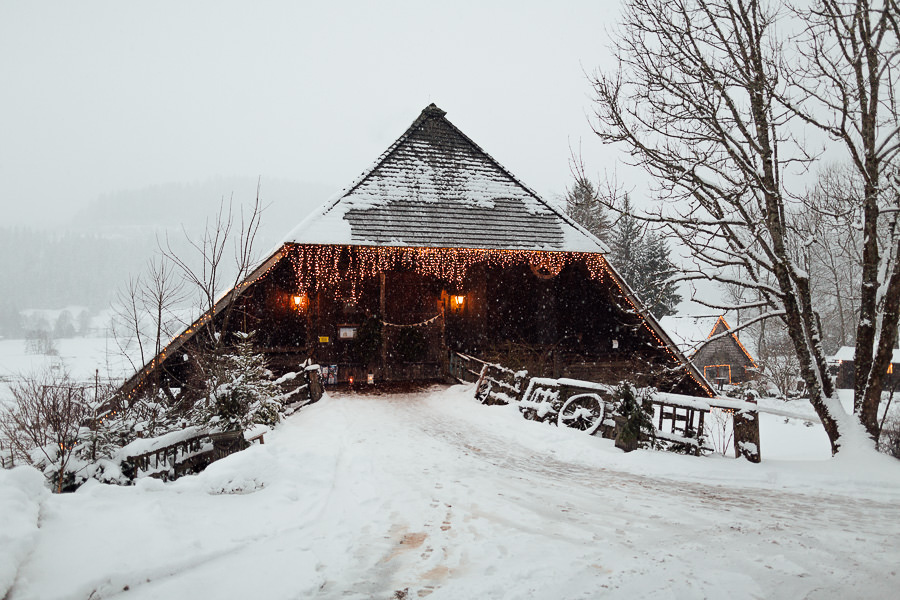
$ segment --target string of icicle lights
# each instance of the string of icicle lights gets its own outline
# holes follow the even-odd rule
[[[386,271],[409,270],[421,275],[434,278],[460,288],[472,266],[479,264],[502,267],[521,265],[530,266],[537,274],[556,275],[568,264],[585,263],[592,279],[601,280],[608,268],[602,256],[596,253],[552,252],[525,250],[450,248],[343,246],[326,245],[297,245],[288,254],[294,268],[299,294],[312,294],[324,290],[338,291],[340,282],[348,282],[351,288],[351,296],[355,298],[358,286],[365,280]]]

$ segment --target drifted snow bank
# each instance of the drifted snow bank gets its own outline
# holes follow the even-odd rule
[[[90,482],[74,493],[47,497],[36,543],[19,569],[12,600],[255,598],[427,598],[431,600],[466,598],[716,598],[893,597],[900,582],[900,465],[879,462],[864,470],[856,461],[802,459],[803,436],[816,430],[797,419],[763,418],[762,465],[720,456],[700,458],[640,450],[624,455],[611,441],[522,419],[513,406],[486,407],[473,400],[470,386],[391,396],[332,395],[289,417],[260,444],[212,464],[205,472],[169,483],[147,478],[128,488]],[[791,458],[778,461],[776,448]]]
[[[9,470],[0,470],[0,598],[6,598],[9,591],[15,582],[19,567],[29,555],[36,541],[38,530],[38,522],[41,505],[49,494],[45,487],[43,474],[31,467],[24,466]]]

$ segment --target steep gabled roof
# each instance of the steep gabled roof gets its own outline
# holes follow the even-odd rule
[[[731,329],[723,315],[671,315],[662,318],[659,322],[686,357],[690,357],[697,353],[713,336],[722,336]],[[755,365],[755,360],[733,332],[730,336],[739,348],[747,357]]]
[[[830,361],[855,361],[855,346],[843,346],[831,357]],[[891,363],[900,363],[900,349],[893,349]]]
[[[682,352],[687,356],[693,355],[709,337],[714,330],[718,322],[719,315],[671,315],[660,318],[659,323],[668,334]]]
[[[551,251],[607,252],[605,245],[527,187],[445,118],[446,112],[431,103],[403,135],[366,171],[351,185],[302,222],[284,241],[305,244],[332,244],[538,250]]]

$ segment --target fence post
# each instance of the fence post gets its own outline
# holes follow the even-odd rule
[[[324,392],[319,377],[319,372],[318,368],[312,369],[307,367],[304,372],[308,387],[309,395],[312,402],[317,402],[322,396]]]
[[[754,406],[735,410],[733,417],[734,437],[735,457],[738,458],[742,456],[750,462],[755,463],[761,463],[759,417],[759,413],[755,406],[757,401],[751,394],[745,398],[745,402]]]

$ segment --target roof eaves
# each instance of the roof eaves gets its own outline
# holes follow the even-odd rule
[[[732,332],[730,326],[724,318],[724,315],[720,315],[709,337],[711,337],[717,327],[720,321],[730,333],[731,332],[731,336],[737,344],[739,348],[746,356],[753,366],[754,369],[759,367],[753,358],[746,349],[734,332]]]
[[[163,347],[159,354],[152,359],[127,380],[117,392],[128,394],[139,388],[146,377],[156,369],[161,367],[166,358],[179,349],[193,337],[202,326],[217,315],[241,295],[248,287],[259,279],[278,262],[287,255],[287,247],[291,245],[286,243],[281,245],[243,280],[234,287],[220,295],[212,308],[206,311],[174,337]]]
[[[685,354],[658,322],[642,301],[612,264],[607,259],[606,263],[607,267],[628,299],[635,307],[647,326],[668,348],[689,371],[700,386],[712,397],[716,395],[713,388],[704,375]]]

